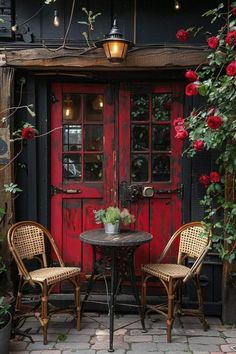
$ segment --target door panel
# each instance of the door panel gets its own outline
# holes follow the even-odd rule
[[[90,246],[81,244],[79,236],[82,231],[102,227],[94,222],[94,210],[111,205],[126,206],[136,217],[136,223],[130,227],[151,232],[154,236],[151,243],[141,246],[136,252],[136,270],[139,275],[141,264],[155,261],[172,234],[181,225],[181,199],[179,193],[181,189],[181,143],[174,138],[172,120],[182,115],[181,86],[168,84],[121,86],[116,98],[109,85],[80,85],[54,84],[52,89],[57,101],[52,105],[51,176],[52,191],[51,206],[51,229],[64,259],[67,264],[79,265],[86,274],[91,271],[92,254]],[[175,256],[175,250],[169,257]]]
[[[114,126],[114,105],[106,101],[108,86],[100,85],[77,85],[55,84],[52,89],[57,101],[52,105],[51,163],[51,181],[52,187],[51,210],[51,229],[64,259],[67,264],[78,265],[87,271],[90,267],[92,259],[90,248],[83,249],[79,237],[82,231],[99,227],[94,220],[94,210],[113,203],[114,195],[114,181],[112,172],[114,168],[113,154]]]
[[[119,149],[120,163],[119,174],[121,205],[130,207],[136,217],[139,229],[151,232],[154,236],[148,251],[139,250],[135,266],[140,270],[140,264],[148,261],[155,262],[172,234],[181,224],[181,199],[178,193],[181,189],[181,143],[174,138],[173,119],[182,116],[182,87],[178,85],[164,84],[160,85],[149,85],[121,87],[119,101],[120,112],[119,123]],[[148,186],[149,196],[142,196]],[[169,253],[169,257],[174,256]],[[176,250],[172,253],[176,254]]]

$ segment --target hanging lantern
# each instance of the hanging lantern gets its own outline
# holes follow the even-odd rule
[[[113,25],[107,37],[103,40],[96,43],[97,48],[98,47],[103,47],[104,50],[107,58],[110,62],[115,63],[120,63],[125,59],[128,49],[132,47],[134,44],[128,40],[124,39],[117,25],[117,20],[115,19],[113,23]]]

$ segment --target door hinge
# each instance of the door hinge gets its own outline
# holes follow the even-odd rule
[[[79,189],[61,189],[55,186],[51,185],[51,196],[58,194],[79,194],[83,192]]]

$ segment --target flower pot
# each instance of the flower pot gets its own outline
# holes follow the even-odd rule
[[[9,320],[6,325],[2,328],[0,328],[0,338],[1,348],[0,350],[1,354],[9,354],[9,346],[11,331],[12,318],[10,312],[9,314]]]
[[[114,224],[110,223],[106,223],[104,224],[105,232],[106,233],[111,234],[115,234],[120,232],[120,224],[119,222]]]

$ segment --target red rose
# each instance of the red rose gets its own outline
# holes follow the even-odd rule
[[[234,16],[236,16],[236,7],[234,7],[231,11]]]
[[[212,49],[216,49],[219,45],[219,39],[217,37],[213,36],[207,39],[208,47]]]
[[[227,75],[230,76],[235,76],[236,74],[236,61],[235,61],[231,62],[231,63],[227,65],[226,70]]]
[[[210,179],[212,183],[219,183],[221,178],[220,174],[217,172],[214,171],[210,173]]]
[[[176,34],[176,38],[180,41],[184,42],[188,40],[189,38],[189,33],[187,31],[183,29],[179,29]]]
[[[208,116],[207,121],[207,123],[208,127],[214,130],[218,129],[219,128],[220,128],[223,123],[222,118],[218,116]]]
[[[205,175],[201,175],[199,178],[199,182],[206,187],[209,185],[210,180],[209,176]]]
[[[236,31],[234,30],[235,31],[231,31],[226,35],[225,42],[227,44],[230,46],[232,46],[236,45]]]
[[[198,114],[197,113],[194,109],[191,113],[191,117],[194,118],[196,118]]]
[[[183,126],[185,121],[184,118],[176,118],[173,122],[173,124],[175,128],[181,126],[182,127]]]
[[[185,78],[191,82],[197,81],[198,80],[198,76],[196,72],[192,70],[187,70],[185,73]]]
[[[180,139],[178,140],[183,140],[188,137],[188,133],[187,131],[183,129],[184,130],[177,131],[176,136],[175,134],[175,138]]]
[[[35,136],[36,132],[34,128],[32,127],[25,127],[27,128],[23,128],[21,134],[24,139],[28,140],[32,140]]]
[[[197,151],[201,151],[204,147],[204,142],[201,140],[197,140],[193,142],[193,148]]]
[[[198,86],[195,84],[191,83],[187,85],[185,89],[185,94],[188,96],[193,96],[198,94]]]

